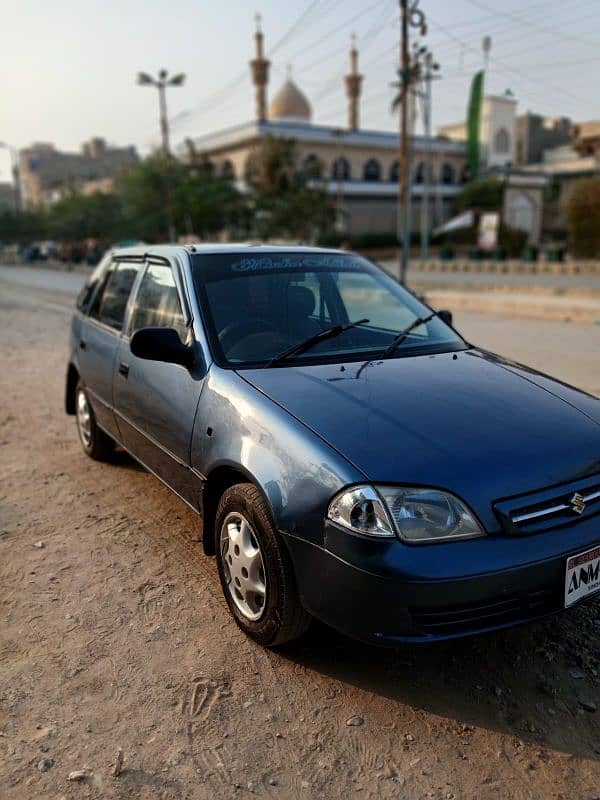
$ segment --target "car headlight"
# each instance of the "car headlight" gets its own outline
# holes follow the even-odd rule
[[[363,534],[381,537],[391,537],[395,536],[394,528],[380,496],[371,486],[365,485],[350,488],[339,493],[330,504],[328,511],[328,518],[345,527]]]
[[[423,543],[471,538],[486,535],[474,516],[460,500],[451,494],[437,490],[423,488],[379,486],[360,486],[348,489],[336,496],[330,505],[328,515],[329,519],[362,534],[374,536],[398,536],[407,543]]]

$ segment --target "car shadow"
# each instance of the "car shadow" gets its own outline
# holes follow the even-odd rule
[[[550,747],[573,755],[600,760],[600,711],[593,713],[594,705],[600,710],[599,655],[600,633],[600,602],[596,601],[555,618],[493,633],[451,641],[386,649],[358,643],[318,623],[314,623],[306,636],[278,651],[282,657],[317,672],[392,701],[441,716],[460,725],[478,726],[519,737],[541,747]]]
[[[111,455],[110,462],[112,466],[120,467],[137,472],[146,472],[148,471],[125,450],[119,446],[118,446]]]

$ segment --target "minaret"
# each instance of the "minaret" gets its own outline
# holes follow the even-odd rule
[[[350,130],[358,130],[359,126],[359,101],[363,76],[358,73],[358,51],[356,47],[356,36],[352,33],[352,43],[350,53],[350,73],[345,76],[346,92],[348,100],[348,126]]]
[[[270,62],[264,58],[263,45],[263,36],[260,25],[261,23],[261,16],[257,13],[256,18],[255,49],[256,56],[250,63],[253,83],[256,89],[256,114],[258,122],[264,122],[267,118],[267,97],[266,92],[268,80]]]

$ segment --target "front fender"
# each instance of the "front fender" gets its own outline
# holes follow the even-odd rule
[[[193,434],[191,458],[192,467],[204,476],[221,466],[233,467],[244,474],[260,488],[270,505],[275,523],[280,530],[319,544],[323,544],[323,523],[330,500],[343,486],[364,480],[364,475],[302,423],[247,382],[234,371],[225,370],[213,365],[207,378],[207,384],[201,396]]]

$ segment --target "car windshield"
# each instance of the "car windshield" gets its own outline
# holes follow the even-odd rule
[[[369,321],[342,331],[287,359],[281,365],[367,359],[382,355],[397,336],[419,318],[430,316],[430,310],[379,268],[356,254],[317,252],[246,252],[192,255],[194,281],[215,358],[220,365],[236,368],[266,366],[282,352],[333,326],[365,319]],[[434,317],[415,327],[388,357],[463,349],[467,344],[439,318]]]

